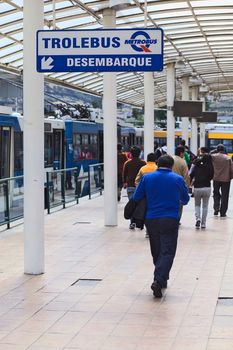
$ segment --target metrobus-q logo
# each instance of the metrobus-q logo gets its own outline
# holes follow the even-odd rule
[[[125,40],[125,44],[127,44],[131,45],[132,49],[138,52],[142,52],[149,53],[151,52],[150,47],[150,45],[155,44],[157,43],[157,39],[151,39],[148,33],[144,31],[140,30],[132,34],[131,38],[129,40]]]

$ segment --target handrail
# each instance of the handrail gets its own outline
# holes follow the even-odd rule
[[[92,194],[98,193],[99,191],[100,195],[102,195],[103,185],[103,169],[104,163],[98,163],[94,164],[90,164],[88,168],[88,176],[89,194],[89,199],[91,199]],[[94,181],[95,185],[96,185],[93,190],[91,184],[92,183],[91,178],[91,169],[92,167],[95,172],[95,167],[97,171],[97,172],[94,176]],[[95,177],[96,174],[97,177]]]
[[[11,177],[0,179],[0,183],[3,183],[7,181],[10,181],[22,178],[24,178],[24,176],[22,175],[18,175],[20,176],[12,177]]]
[[[50,214],[52,208],[59,206],[65,208],[67,203],[75,202],[77,205],[79,202],[79,198],[88,195],[90,199],[93,194],[98,193],[102,196],[103,184],[103,163],[98,163],[88,165],[88,171],[86,175],[78,176],[79,168],[75,167],[55,170],[46,170],[46,178],[44,186],[45,208],[48,214]],[[10,228],[10,223],[23,217],[23,199],[24,195],[23,190],[23,185],[24,175],[11,177],[0,179],[0,225],[7,225],[7,228]]]
[[[46,170],[46,173],[58,173],[64,171],[68,171],[77,170],[77,167],[74,167],[70,168],[57,169],[53,170],[55,169],[50,170]]]

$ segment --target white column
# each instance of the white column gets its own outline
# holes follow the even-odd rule
[[[182,100],[189,100],[189,78],[188,76],[184,76],[182,79]],[[182,117],[182,140],[183,138],[186,142],[186,145],[188,145],[188,133],[189,123],[189,119],[188,117],[184,117],[183,119]]]
[[[173,108],[174,104],[175,94],[175,63],[171,63],[167,65],[167,144],[168,154],[174,155],[175,145],[175,121]]]
[[[24,104],[24,272],[30,274],[40,274],[44,272],[44,78],[43,74],[36,72],[36,31],[43,28],[44,4],[44,0],[24,0],[24,19],[23,23],[24,49],[23,100]]]
[[[197,120],[196,118],[192,118],[191,121],[191,152],[194,152],[192,153],[197,154],[198,144],[198,135],[197,124]],[[192,89],[192,100],[197,100],[198,98],[198,88],[197,86],[193,86]]]
[[[116,73],[103,73],[103,104],[104,126],[104,203],[105,225],[108,226],[117,226],[117,111],[116,88]],[[103,13],[103,22],[104,28],[115,28],[116,24],[116,12],[112,9],[106,9]]]
[[[144,102],[145,106],[144,111],[144,159],[146,160],[147,155],[150,153],[154,152],[154,81],[153,72],[145,72],[144,75]]]
[[[200,123],[200,147],[205,147],[205,123]],[[205,101],[205,96],[203,96],[202,99],[203,104],[202,111],[204,112],[206,110]]]

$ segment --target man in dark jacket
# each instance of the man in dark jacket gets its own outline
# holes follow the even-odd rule
[[[134,194],[133,199],[139,202],[142,198],[146,198],[146,219],[145,223],[149,235],[151,251],[155,268],[154,273],[154,281],[151,286],[155,297],[162,298],[162,288],[166,288],[170,270],[172,266],[176,251],[178,234],[179,218],[179,212],[180,202],[184,205],[188,203],[189,199],[188,189],[182,177],[172,172],[174,161],[172,157],[168,155],[164,155],[159,158],[158,163],[158,169],[154,172],[145,175],[140,182]]]
[[[214,201],[214,215],[218,215],[219,211],[222,218],[226,217],[226,213],[228,208],[228,204],[230,185],[231,180],[233,177],[233,165],[230,157],[225,154],[225,149],[224,145],[220,144],[217,147],[217,153],[211,155],[212,157],[214,169],[214,179],[213,177],[214,183],[213,182],[214,191],[213,195]]]
[[[130,151],[131,151],[132,159],[128,160],[124,165],[123,170],[123,176],[124,188],[127,188],[127,192],[129,200],[132,198],[136,187],[135,184],[135,180],[137,175],[139,171],[142,166],[146,165],[146,162],[142,160],[139,158],[141,150],[137,146],[133,146]],[[132,219],[129,228],[134,230],[136,226]]]
[[[121,197],[121,192],[123,185],[123,181],[122,177],[123,173],[123,168],[125,163],[128,159],[125,153],[123,152],[122,151],[122,146],[119,142],[117,145],[117,171],[118,189],[118,201],[120,201]]]

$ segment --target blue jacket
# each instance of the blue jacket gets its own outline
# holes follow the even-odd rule
[[[147,207],[146,218],[149,219],[165,217],[173,217],[177,219],[179,218],[179,214],[180,202],[184,205],[188,203],[190,198],[189,199],[188,189],[183,178],[175,173],[171,170],[166,168],[160,168],[154,172],[145,175],[141,180],[134,194],[133,198],[135,201],[139,201],[146,196]]]

